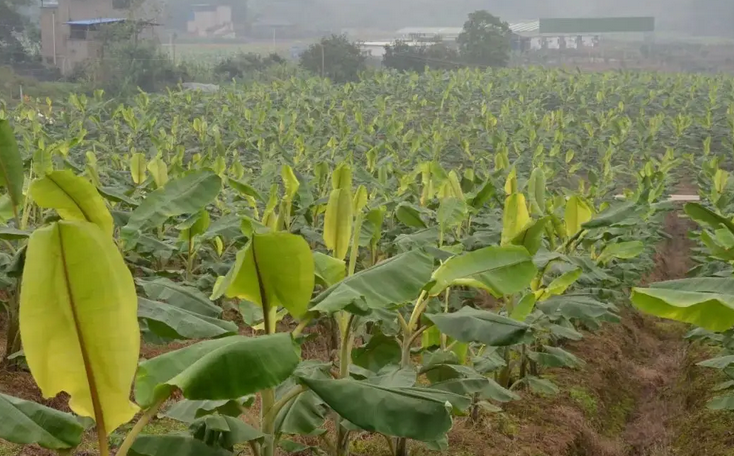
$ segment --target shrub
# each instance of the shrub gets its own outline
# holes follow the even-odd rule
[[[430,44],[422,44],[416,45],[410,44],[404,41],[398,41],[391,45],[385,46],[385,52],[382,63],[384,67],[390,68],[402,71],[422,72],[426,69],[453,69],[462,66],[459,54],[457,50],[442,42]]]
[[[339,83],[359,80],[359,73],[366,69],[366,56],[358,44],[352,42],[344,35],[332,35],[322,38],[319,43],[312,44],[300,57],[300,66],[305,69],[328,78]]]
[[[279,65],[285,63],[285,59],[277,54],[272,53],[264,57],[258,54],[252,53],[238,53],[238,54],[227,58],[216,65],[213,71],[216,78],[223,80],[231,80],[237,78],[242,78],[249,74],[262,72],[275,65]]]

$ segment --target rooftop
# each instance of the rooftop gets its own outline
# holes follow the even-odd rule
[[[458,35],[463,31],[463,27],[407,27],[399,30],[396,33],[400,35],[427,35],[434,36],[438,35],[447,36],[454,36]]]
[[[397,31],[396,34],[404,36],[417,35],[438,36],[457,36],[463,31],[463,27],[405,27]],[[538,33],[540,29],[540,20],[534,20],[532,21],[522,21],[509,23],[509,26],[512,32],[520,34],[525,33]]]
[[[66,24],[74,26],[92,26],[108,24],[127,22],[130,20],[126,18],[96,18],[94,19],[78,20],[66,22]],[[140,20],[133,21],[138,24],[149,25],[160,25],[155,22]]]
[[[509,26],[512,32],[520,34],[521,33],[538,33],[540,29],[540,23],[539,19],[534,21],[525,21],[513,23],[510,23]]]
[[[65,24],[72,25],[77,25],[84,26],[106,24],[124,22],[127,20],[124,18],[97,18],[93,19],[70,21]]]

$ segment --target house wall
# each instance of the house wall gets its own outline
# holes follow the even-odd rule
[[[62,74],[68,74],[73,71],[74,67],[88,58],[98,56],[102,49],[100,43],[86,42],[90,40],[70,40],[70,26],[66,23],[70,21],[104,18],[127,18],[132,14],[125,8],[130,4],[124,0],[58,0],[58,7],[42,7],[40,20],[41,36],[41,50],[44,62],[53,66],[54,56],[54,22],[56,35],[56,66],[61,69]],[[140,19],[156,21],[156,15],[152,13],[155,2],[146,2],[150,8],[137,10],[133,16]],[[157,38],[156,30],[152,27],[145,29],[145,37]]]
[[[231,7],[223,5],[218,6],[216,11],[217,15],[218,25],[230,23],[232,22],[232,14]]]
[[[187,22],[187,30],[189,33],[196,34],[203,37],[207,36],[216,29],[220,29],[228,25],[230,30],[232,29],[232,16],[231,7],[222,5],[210,10],[202,10],[194,12],[193,20]]]

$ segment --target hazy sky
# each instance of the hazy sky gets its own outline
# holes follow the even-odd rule
[[[673,30],[724,35],[734,35],[734,0],[220,0],[228,3],[247,1],[250,17],[292,22],[309,29],[326,30],[337,30],[341,28],[377,28],[391,30],[413,26],[461,26],[469,13],[476,10],[485,9],[507,21],[534,20],[543,17],[656,16],[658,30]],[[184,2],[187,0],[167,0],[173,3]]]

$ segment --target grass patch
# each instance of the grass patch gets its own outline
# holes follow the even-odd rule
[[[727,394],[723,392],[712,392],[712,388],[720,382],[727,379],[721,372],[694,365],[696,363],[716,355],[717,349],[698,343],[692,345],[688,351],[685,362],[686,366],[685,374],[681,378],[671,394],[681,397],[686,412],[676,421],[675,426],[676,437],[673,443],[675,454],[691,455],[696,454],[714,456],[734,456],[734,443],[732,439],[732,429],[734,429],[734,412],[708,410],[705,403],[716,394]]]
[[[141,435],[163,435],[176,432],[186,432],[189,426],[185,423],[166,418],[154,420],[147,424],[141,433]],[[115,447],[119,447],[134,425],[137,420],[133,420],[117,429],[109,438],[111,446]]]
[[[569,390],[569,395],[574,402],[583,410],[587,418],[595,418],[598,413],[598,405],[596,397],[583,388],[579,387],[574,387]]]
[[[24,447],[21,445],[14,444],[0,440],[0,456],[17,456],[22,449]]]
[[[4,100],[9,103],[20,102],[20,87],[22,86],[24,96],[44,99],[47,97],[53,100],[66,99],[72,93],[79,93],[84,91],[80,85],[66,82],[46,82],[38,81],[32,78],[24,77],[17,74],[9,66],[0,66],[0,100]]]
[[[611,404],[606,408],[605,415],[603,418],[603,429],[605,434],[611,436],[619,435],[625,429],[631,413],[634,409],[636,403],[634,398],[629,396],[623,396],[619,401]]]

